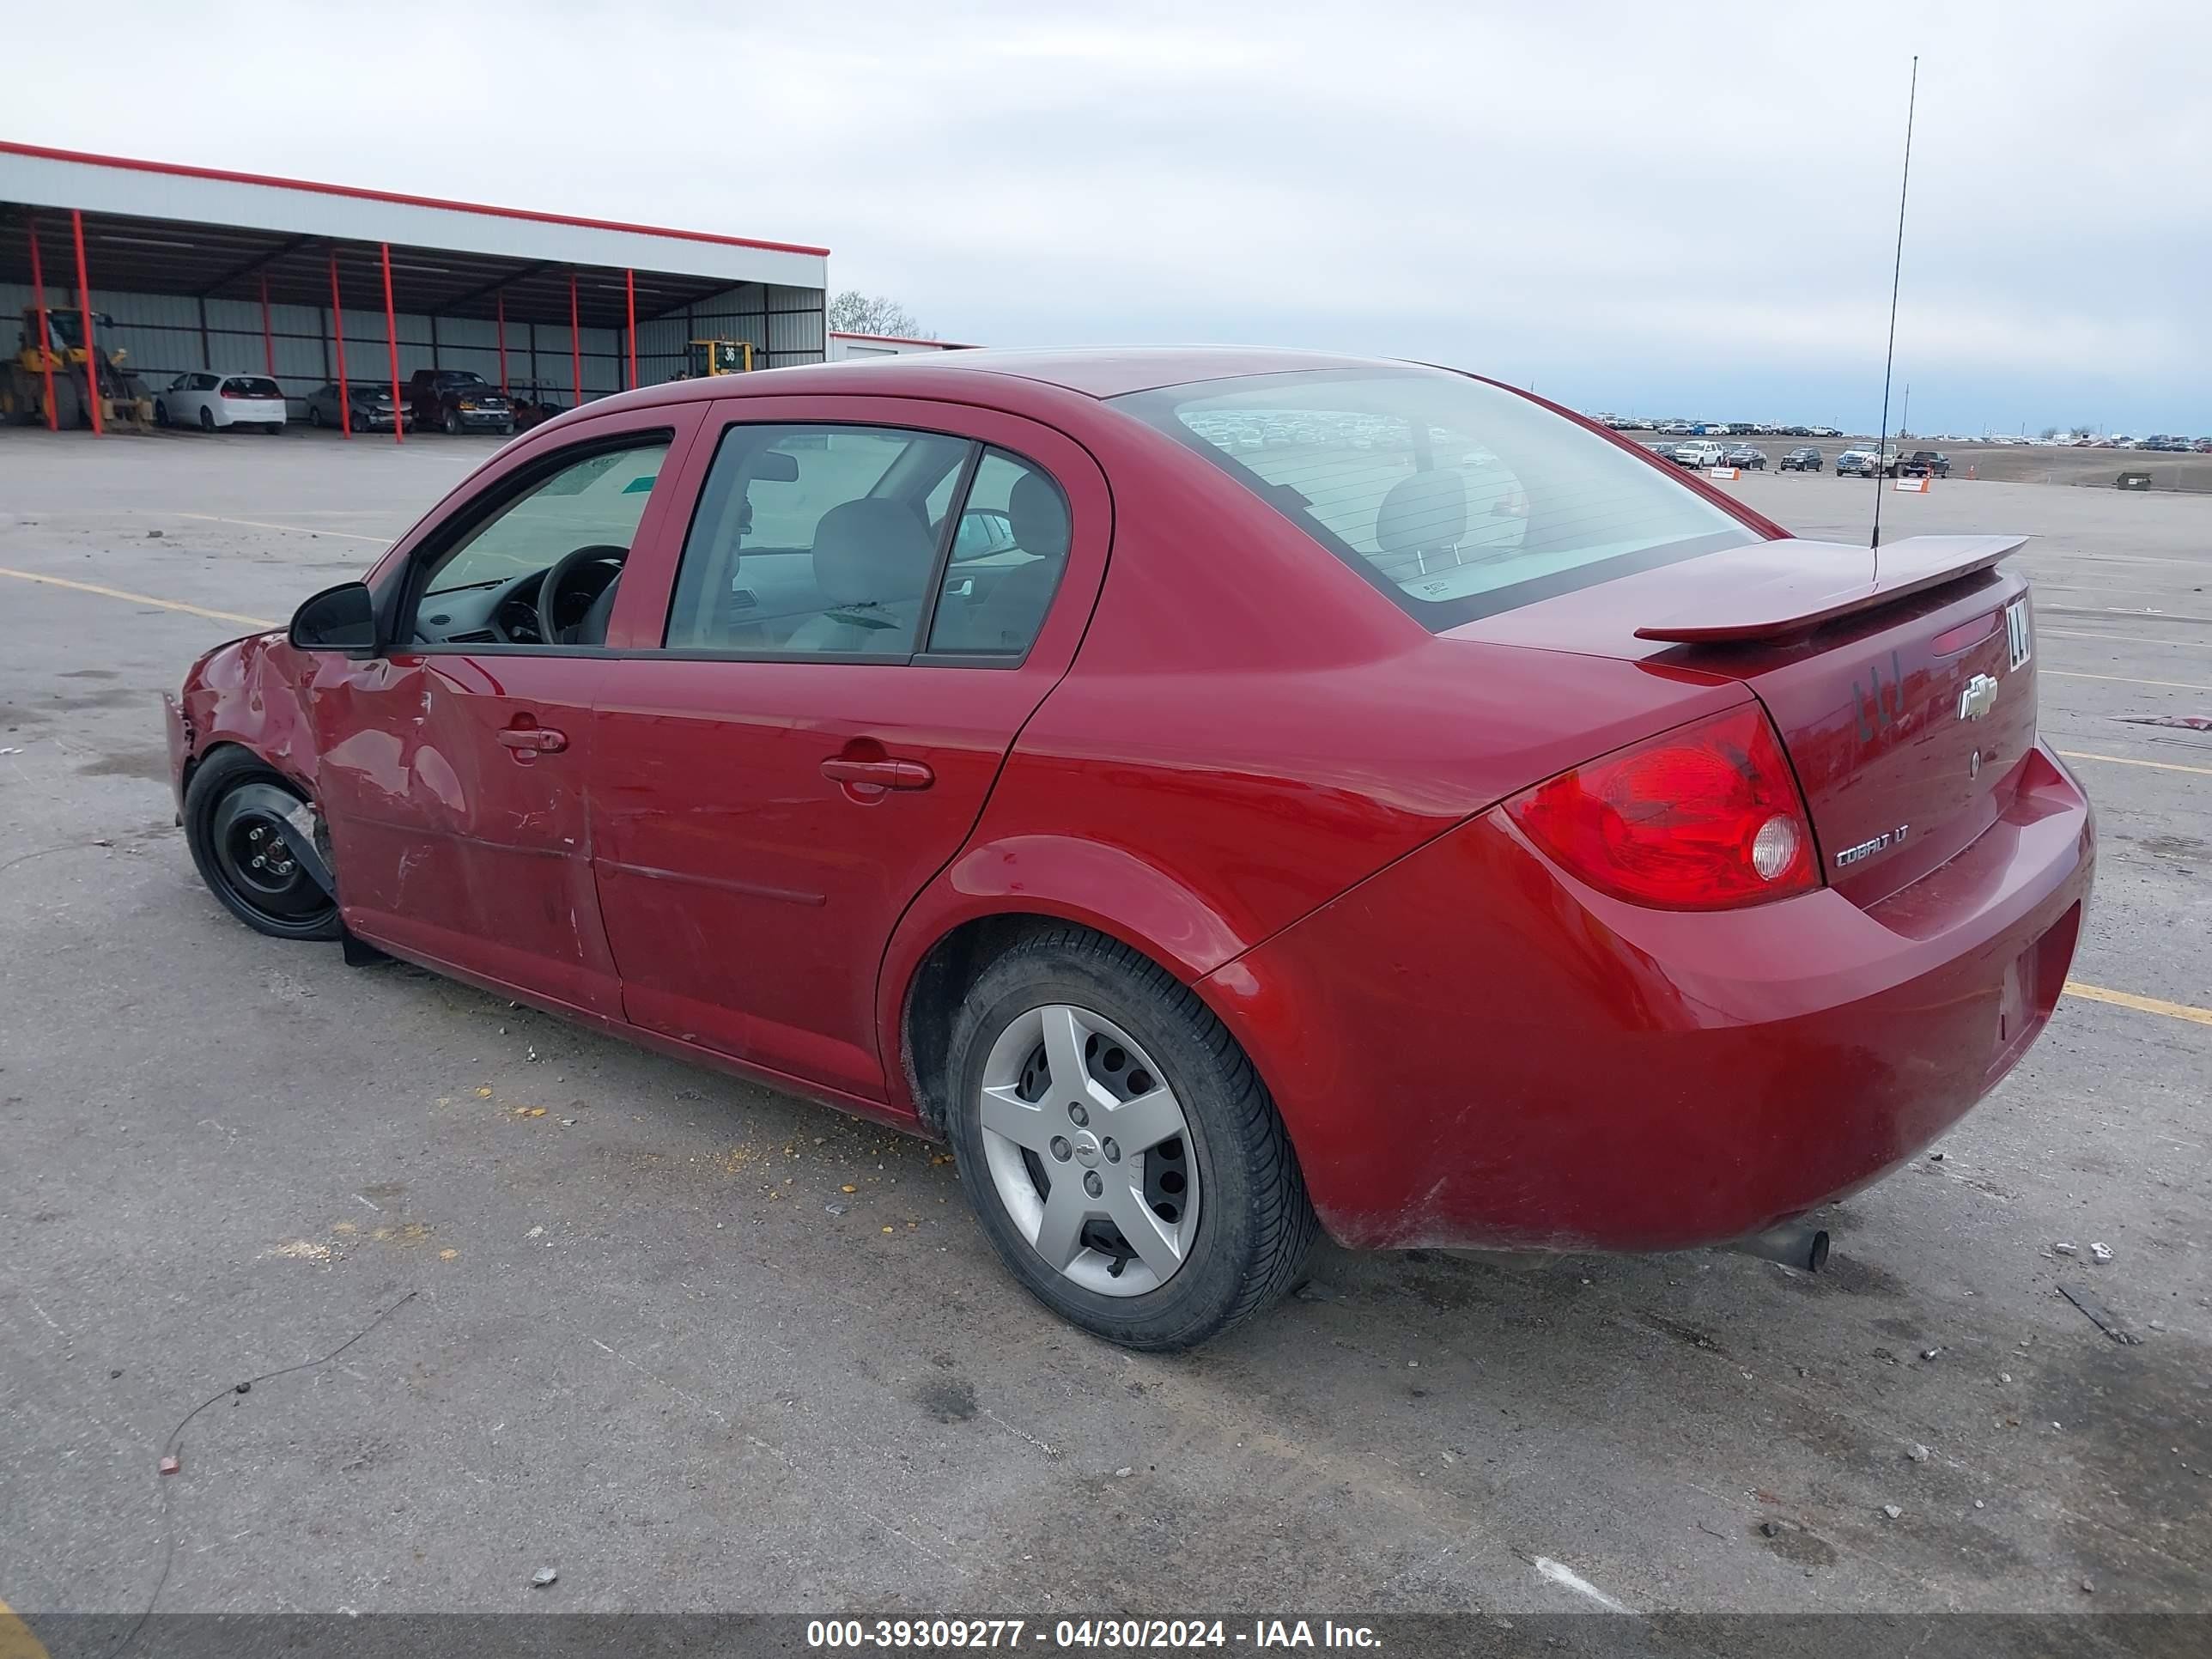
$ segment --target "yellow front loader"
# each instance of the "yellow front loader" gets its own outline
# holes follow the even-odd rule
[[[143,382],[124,368],[126,353],[120,349],[99,351],[97,363],[85,344],[82,315],[80,312],[48,307],[42,312],[33,306],[22,309],[19,349],[0,374],[0,417],[17,425],[46,422],[48,386],[52,388],[53,425],[67,428],[93,425],[92,398],[97,397],[103,426],[151,427],[153,401]],[[100,331],[114,326],[112,316],[95,313],[93,320],[95,342]]]

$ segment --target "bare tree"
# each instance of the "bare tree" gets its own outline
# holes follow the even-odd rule
[[[836,294],[829,303],[826,325],[832,331],[934,340],[935,333],[923,330],[916,319],[899,302],[886,296],[869,295],[854,289]]]

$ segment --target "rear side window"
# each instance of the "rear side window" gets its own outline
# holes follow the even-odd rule
[[[666,647],[770,658],[908,658],[914,653],[952,524],[946,512],[975,457],[975,445],[945,434],[886,427],[761,424],[733,426],[723,435],[685,542],[665,636]]]
[[[1032,643],[1065,568],[1070,540],[1070,516],[1066,497],[1056,483],[1039,467],[1011,454],[992,448],[981,456],[957,526],[928,641],[929,652],[946,654],[1019,657]]]
[[[1426,626],[1437,630],[1628,573],[1756,539],[1749,527],[1649,463],[1515,393],[1448,371],[1322,370],[1213,380],[1130,394],[1114,401],[1234,476]]]

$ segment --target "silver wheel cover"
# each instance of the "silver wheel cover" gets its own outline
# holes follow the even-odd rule
[[[995,1190],[1017,1229],[1053,1269],[1085,1289],[1110,1297],[1138,1296],[1158,1289],[1182,1267],[1197,1237],[1202,1184],[1183,1109],[1151,1056],[1117,1025],[1090,1010],[1057,1003],[1022,1012],[1000,1034],[986,1060],[981,1092],[981,1125],[988,1166]]]

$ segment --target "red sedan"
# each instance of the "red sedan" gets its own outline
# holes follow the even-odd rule
[[[1997,564],[2018,538],[1923,536],[1869,550],[1803,540],[1627,442],[1514,389],[1435,368],[1291,353],[1216,350],[946,354],[654,386],[571,412],[501,448],[368,574],[307,601],[288,632],[228,643],[195,664],[169,714],[179,803],[198,866],[220,901],[264,933],[372,946],[605,1030],[950,1141],[980,1221],[1016,1279],[1068,1320],[1133,1347],[1181,1347],[1255,1311],[1294,1283],[1317,1226],[1348,1244],[1674,1249],[1759,1235],[1881,1176],[1986,1095],[2050,1018],[2075,949],[2094,860],[2088,803],[2039,735],[2027,584]]]

